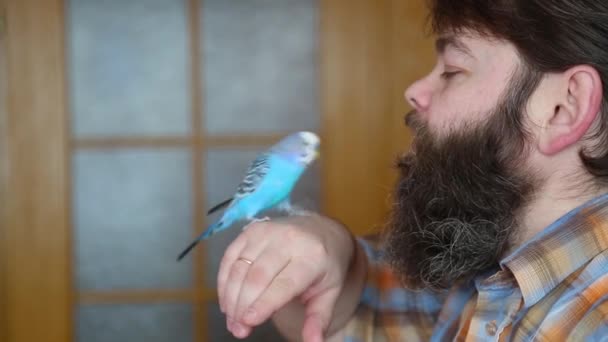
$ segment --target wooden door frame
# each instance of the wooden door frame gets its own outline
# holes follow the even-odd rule
[[[72,341],[72,306],[71,241],[69,211],[69,158],[67,144],[67,114],[64,35],[64,5],[62,0],[4,0],[4,37],[6,101],[1,112],[3,128],[0,150],[5,154],[0,160],[7,163],[0,168],[1,185],[0,202],[3,209],[1,232],[0,259],[3,283],[0,289],[0,307],[4,331],[3,341],[15,342],[28,341]]]
[[[5,21],[5,0],[0,0],[0,341],[8,341],[8,323],[6,307],[6,270],[4,254],[1,252],[5,250],[5,236],[4,228],[7,223],[6,209],[4,204],[7,197],[8,163],[3,162],[8,160],[6,148],[7,146],[7,130],[6,126],[7,118],[7,87],[6,83],[7,79],[6,66],[6,45],[5,34],[6,30]]]

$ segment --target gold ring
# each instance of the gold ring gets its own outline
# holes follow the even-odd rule
[[[242,257],[240,257],[236,260],[242,261],[250,265],[254,264],[252,263],[254,262],[250,260]]]

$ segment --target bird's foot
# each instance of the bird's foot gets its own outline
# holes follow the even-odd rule
[[[271,220],[270,219],[270,217],[266,216],[262,218],[255,218],[255,217],[246,225],[242,228],[242,230],[246,230],[249,226],[255,223],[263,222]]]
[[[285,201],[278,206],[279,210],[283,212],[288,216],[303,216],[307,214],[309,212],[304,209],[292,204],[289,201]]]
[[[300,207],[296,205],[288,205],[281,208],[280,208],[288,217],[295,216],[310,216],[312,212],[302,207]]]
[[[251,222],[251,223],[262,222],[269,221],[270,219],[270,217],[266,216],[262,218],[258,218],[260,219],[254,217]]]
[[[303,208],[291,208],[293,209],[289,212],[289,216],[309,216],[313,213],[309,210],[307,210]]]

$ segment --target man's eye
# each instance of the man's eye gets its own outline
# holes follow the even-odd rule
[[[446,79],[446,80],[451,78],[460,73],[460,71],[456,71],[446,72],[448,71],[441,73],[441,78]]]

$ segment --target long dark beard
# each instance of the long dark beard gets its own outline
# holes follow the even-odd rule
[[[513,122],[513,112],[520,105],[512,101],[498,107],[485,123],[454,130],[443,139],[435,138],[424,124],[417,120],[415,114],[409,118],[416,130],[415,152],[400,158],[397,165],[402,174],[396,189],[395,202],[389,227],[385,236],[386,257],[394,270],[402,279],[404,285],[412,288],[445,289],[459,282],[470,281],[476,276],[497,266],[499,261],[514,239],[518,230],[520,213],[539,185],[532,172],[521,168],[526,154],[524,133],[519,121]]]

